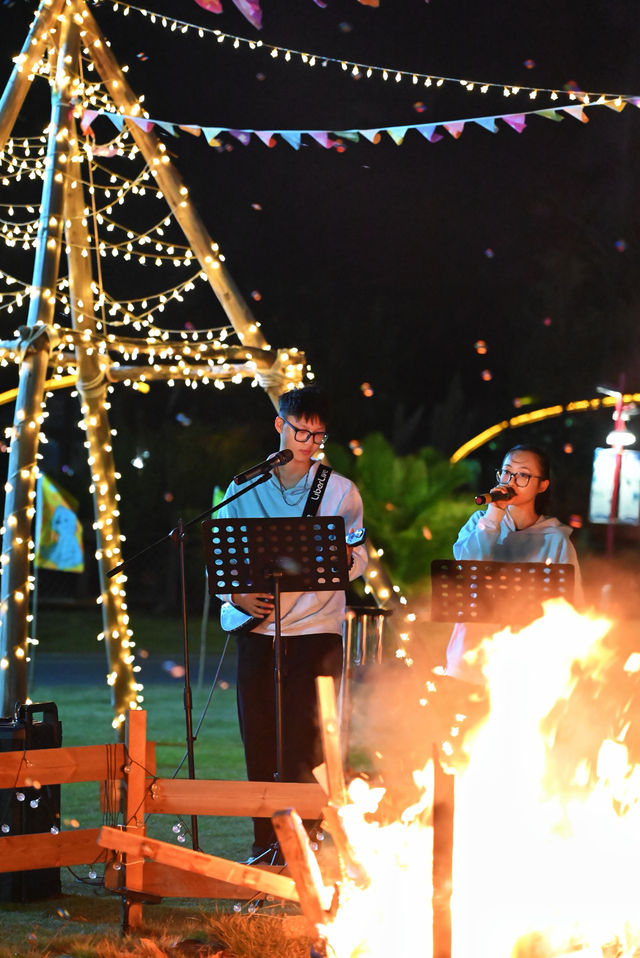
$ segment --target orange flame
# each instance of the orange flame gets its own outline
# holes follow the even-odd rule
[[[616,958],[634,954],[640,938],[638,857],[640,853],[640,768],[630,764],[624,739],[630,726],[622,699],[611,713],[610,734],[595,747],[587,731],[599,725],[597,708],[606,706],[605,684],[625,688],[624,665],[602,641],[612,623],[580,615],[563,601],[546,605],[544,617],[514,636],[508,630],[493,637],[483,649],[491,703],[490,715],[469,747],[469,765],[456,779],[452,914],[454,958],[501,958],[557,956],[572,953],[601,955],[607,946]]]
[[[385,788],[373,788],[361,779],[354,779],[349,786],[350,803],[341,809],[342,824],[371,882],[365,889],[349,879],[341,883],[339,891],[339,908],[332,922],[320,930],[334,954],[340,958],[384,958],[393,955],[413,955],[418,953],[425,958],[432,957],[432,861],[433,831],[431,825],[424,825],[425,812],[430,814],[433,802],[433,765],[429,762],[423,771],[414,773],[414,780],[421,792],[420,799],[402,813],[398,821],[385,825],[370,819],[377,810],[385,792]]]
[[[490,715],[465,743],[465,764],[456,772],[452,913],[452,958],[637,958],[640,954],[640,795],[640,726],[640,654],[617,648],[611,622],[576,612],[563,601],[546,602],[543,617],[515,635],[505,629],[483,644],[480,654],[490,696]],[[365,889],[346,879],[339,885],[339,907],[333,920],[321,929],[332,955],[342,958],[381,958],[388,955],[432,957],[432,821],[423,814],[433,803],[433,768],[429,765],[414,776],[422,789],[421,801],[388,826],[372,820],[384,792],[357,780],[350,785],[350,804],[340,811],[348,840],[372,881]]]

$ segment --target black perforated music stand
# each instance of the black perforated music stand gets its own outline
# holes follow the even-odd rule
[[[283,747],[280,596],[281,592],[338,591],[346,589],[349,581],[343,516],[313,517],[249,519],[212,519],[202,522],[209,590],[213,594],[267,592],[273,594],[275,626],[274,647],[274,670],[276,705],[276,779],[281,780]]]
[[[431,619],[435,621],[494,623],[521,627],[543,615],[542,603],[549,599],[561,597],[573,603],[575,570],[572,564],[529,562],[504,562],[484,560],[465,560],[443,559],[431,561],[432,600]]]

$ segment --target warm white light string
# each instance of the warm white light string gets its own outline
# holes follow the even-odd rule
[[[27,220],[6,219],[2,216],[0,216],[0,224],[9,227],[15,227],[27,229],[38,223],[38,215],[34,215],[33,217]],[[7,216],[14,216],[14,204],[6,204],[7,212]],[[0,204],[0,209],[3,205],[5,204]]]
[[[123,249],[134,241],[142,245],[150,243],[157,244],[154,250],[166,249],[166,259],[174,260],[175,256],[174,251],[179,251],[186,260],[182,265],[187,265],[193,262],[195,258],[191,247],[172,242],[164,239],[162,231],[167,222],[164,218],[157,224],[140,233],[134,233],[131,228],[122,224],[107,216],[103,216],[103,220],[106,224],[106,229],[110,232],[116,230],[127,234],[127,238],[118,243],[110,244],[111,248]],[[159,239],[151,234],[158,233]]]
[[[138,264],[160,266],[170,263],[176,268],[194,266],[195,258],[190,248],[164,237],[164,231],[173,224],[172,214],[165,214],[142,233],[108,216],[107,211],[112,212],[114,206],[120,206],[128,195],[144,196],[149,182],[149,190],[154,198],[162,198],[162,193],[154,185],[146,165],[134,179],[130,179],[100,163],[91,166],[96,167],[109,179],[108,183],[98,183],[91,176],[89,180],[80,179],[77,172],[68,174],[77,182],[82,182],[89,187],[91,198],[100,190],[105,196],[112,190],[116,191],[113,200],[95,209],[94,214],[101,226],[106,222],[107,232],[117,228],[128,237],[121,242],[112,243],[101,237],[96,248],[93,241],[88,246],[101,257],[122,255],[125,260],[135,260]],[[195,279],[201,274],[199,270],[173,287],[138,298],[146,305],[143,313],[129,316],[122,321],[123,325],[138,324],[142,328],[150,324],[157,312],[162,312],[171,300],[183,301],[184,294],[195,288]],[[0,236],[9,247],[21,246],[25,250],[34,249],[37,241],[38,218],[22,226],[14,222],[4,224]],[[21,294],[12,292],[9,301],[1,305],[12,313],[15,305],[21,305]],[[121,310],[126,314],[128,309],[111,296],[106,298],[112,313]],[[135,147],[124,155],[131,160],[140,152]],[[68,302],[64,296],[62,302],[65,313],[71,312]],[[22,140],[23,150],[30,149]],[[59,283],[59,287],[66,283],[64,277]],[[29,203],[28,208],[35,211],[34,205]],[[88,216],[90,211],[85,209],[83,216]],[[223,254],[218,254],[219,260],[224,261]],[[120,326],[119,321],[107,325]],[[85,156],[82,161],[90,161],[90,157]]]
[[[287,62],[294,58],[311,67],[318,65],[336,65],[354,77],[380,78],[398,83],[408,81],[414,85],[421,84],[428,87],[433,85],[454,84],[463,88],[468,92],[486,93],[490,90],[497,90],[508,96],[526,93],[533,100],[540,94],[547,94],[554,100],[562,90],[562,85],[555,88],[489,81],[469,80],[458,77],[439,76],[435,74],[364,63],[315,53],[310,53],[287,47],[271,44],[199,25],[192,22],[175,18],[119,0],[112,3],[113,10],[127,16],[131,11],[148,18],[150,22],[184,35],[196,33],[199,37],[212,36],[220,43],[229,40],[235,49],[243,47],[253,50],[265,50],[273,58],[283,57]],[[586,95],[590,98],[602,96],[613,97],[623,94],[595,92],[569,92],[569,98],[573,100]]]
[[[95,168],[109,177],[109,183],[90,182],[73,174],[73,179],[93,190],[101,190],[109,200],[110,193],[115,191],[115,198],[100,208],[100,212],[109,210],[130,192],[139,193],[144,196],[147,192],[162,199],[161,191],[156,187],[146,165],[133,179],[113,170],[96,161],[91,146],[88,147],[89,158]],[[4,161],[8,168],[0,174],[4,179],[2,185],[9,186],[9,178],[19,178],[26,173],[36,174],[30,178],[42,179],[45,171],[44,163],[38,160],[30,161],[15,157],[15,148],[8,144],[5,152],[9,151],[9,156],[0,153],[0,171]],[[132,160],[136,158],[139,152],[135,145],[129,149],[123,147],[121,141],[128,138],[128,131],[124,131],[107,143],[102,145],[100,149],[118,148],[117,156]],[[35,212],[39,203],[2,203],[1,206],[7,209],[22,208]]]
[[[119,313],[124,314],[122,319],[105,319],[105,326],[107,330],[131,327],[140,331],[156,328],[158,336],[177,336],[197,342],[219,336],[222,341],[234,335],[233,326],[225,325],[199,330],[169,329],[157,327],[157,313],[161,313],[174,302],[181,303],[184,299],[184,294],[192,291],[195,287],[195,280],[200,279],[204,282],[207,278],[205,273],[199,270],[177,285],[142,297],[132,298],[125,301],[111,297],[106,291],[100,292],[98,287],[94,285],[95,300],[94,311],[98,312],[103,304],[112,318]],[[1,270],[0,276],[10,288],[16,282],[20,289],[0,289],[0,309],[6,309],[11,315],[16,307],[26,307],[32,292],[31,285]],[[71,313],[71,303],[69,297],[62,291],[68,287],[68,277],[60,277],[57,286],[56,298],[66,316]],[[135,312],[136,307],[142,305],[142,312]]]
[[[143,379],[145,365],[154,367],[156,371],[170,364],[182,368],[193,366],[193,376],[197,379],[203,379],[209,373],[229,372],[229,378],[236,374],[237,365],[256,368],[254,356],[266,352],[260,349],[253,350],[239,344],[223,345],[226,330],[222,329],[206,331],[211,335],[218,333],[218,338],[202,342],[188,342],[181,335],[182,331],[173,331],[174,340],[169,340],[167,330],[155,341],[151,338],[143,339],[111,335],[105,336],[96,332],[57,328],[61,338],[51,346],[50,365],[55,368],[54,377],[70,372],[77,375],[76,346],[104,357],[109,357],[109,367],[117,370],[120,361],[138,363]],[[6,346],[0,352],[3,366],[21,361],[22,348],[9,350]]]
[[[114,312],[123,311],[125,314],[124,325],[135,322],[144,323],[147,316],[151,317],[158,309],[161,313],[172,299],[182,302],[185,294],[195,289],[195,280],[199,278],[206,282],[207,276],[199,269],[179,283],[166,289],[133,299],[127,300],[127,305],[122,301],[110,296],[104,291],[104,301],[109,303]],[[9,295],[13,304],[22,305],[22,297],[30,295],[31,287],[27,284],[12,277],[8,280],[7,275],[0,271],[0,276],[11,286],[15,282],[20,282],[21,286],[20,291],[8,290],[0,290],[0,308],[6,307],[2,300]],[[150,265],[159,266],[164,265],[169,261],[174,262],[174,266],[183,266],[194,265],[195,257],[176,264],[173,257],[161,255],[155,251],[146,257]],[[132,311],[128,306],[136,302],[145,304],[141,314],[129,316]],[[70,314],[70,305],[66,296],[56,296],[63,305],[66,314]],[[68,283],[65,276],[58,280],[57,291],[63,289]],[[108,256],[108,249],[101,245],[97,252],[101,256]],[[136,258],[141,265],[145,265],[145,254],[136,254]],[[120,253],[120,247],[114,247],[112,253]],[[154,304],[148,309],[146,304],[150,302]],[[122,257],[126,259],[129,253]]]
[[[145,233],[135,234],[130,228],[112,221],[107,223],[106,230],[112,232],[117,226],[120,231],[132,234],[130,238],[114,243],[101,238],[98,242],[97,248],[94,240],[87,246],[75,244],[68,244],[68,248],[90,249],[105,257],[109,251],[114,256],[124,252],[123,259],[128,260],[135,257],[143,266],[147,263],[152,263],[158,266],[169,262],[175,267],[192,267],[196,261],[194,255],[188,248],[179,247],[167,240],[163,240],[151,235],[155,228]],[[154,249],[144,250],[138,250],[134,248],[134,243],[144,246],[152,244]]]
[[[144,334],[138,341],[139,345],[147,341],[153,347],[175,340],[179,341],[176,346],[205,344],[219,347],[228,340],[234,341],[234,328],[228,325],[196,330],[189,330],[159,327],[156,320],[156,313],[165,311],[163,307],[170,305],[172,299],[178,299],[168,293],[166,300],[139,314],[132,314],[133,302],[128,302],[129,313],[126,318],[119,320],[110,319],[105,323],[98,323],[98,330],[104,337],[100,342],[108,342],[111,349],[117,332],[125,328],[130,332],[137,331]],[[19,292],[13,293],[0,292],[0,311],[5,310],[10,316],[16,308],[26,308],[31,291],[30,287],[25,285]],[[58,294],[57,298],[65,315],[70,315],[71,303],[66,294]],[[122,309],[122,304],[105,296],[104,303],[110,311],[113,306],[118,307],[115,314]],[[52,352],[65,349],[65,341],[52,347]],[[58,330],[68,330],[68,327],[63,327],[56,324]],[[2,302],[6,297],[11,297],[8,302]]]

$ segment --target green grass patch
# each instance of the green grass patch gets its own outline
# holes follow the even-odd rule
[[[75,956],[151,955],[155,953],[140,942],[147,934],[165,954],[179,954],[176,943],[184,939],[210,939],[212,932],[207,920],[224,913],[222,902],[174,900],[145,908],[145,930],[130,940],[120,940],[120,898],[102,888],[102,866],[84,865],[61,869],[63,896],[52,900],[19,904],[0,901],[0,957],[68,954]],[[33,701],[53,701],[57,704],[64,746],[100,744],[114,742],[109,688],[77,685],[48,685],[41,682],[32,688]],[[235,687],[216,688],[196,740],[194,753],[197,778],[245,779],[244,756],[237,726]],[[186,752],[186,728],[182,680],[156,685],[144,689],[148,739],[156,743],[157,775],[171,778]],[[253,837],[250,819],[204,816],[198,817],[199,845],[204,852],[235,860],[245,859]],[[61,816],[63,828],[100,826],[104,821],[99,805],[98,782],[63,785],[61,791]],[[176,817],[156,815],[146,820],[149,835],[178,845],[178,837],[173,828],[180,823]],[[194,730],[198,722],[208,696],[209,689],[194,690]],[[190,848],[189,817],[184,820],[185,847]],[[185,761],[178,775],[187,778],[187,765]],[[272,951],[272,955],[297,952]],[[245,950],[227,954],[251,954]]]
[[[35,630],[40,651],[50,653],[104,653],[103,643],[97,641],[98,634],[102,632],[102,621],[99,605],[62,607],[50,606],[38,611]],[[134,609],[130,609],[130,624],[137,650],[148,651],[174,656],[183,654],[183,625],[179,616],[156,615]],[[219,654],[224,646],[225,634],[220,630],[217,603],[213,601],[204,629],[205,643],[207,654]],[[187,623],[190,651],[193,656],[199,654],[203,629],[203,616],[190,616]]]
[[[246,778],[243,751],[237,724],[235,687],[215,688],[194,745],[194,762],[197,778],[242,780]],[[99,744],[115,741],[111,723],[113,717],[108,688],[89,688],[79,685],[40,685],[33,687],[34,701],[53,701],[57,704],[64,746]],[[159,777],[187,777],[186,746],[186,717],[183,702],[183,683],[179,679],[173,684],[159,684],[145,688],[145,708],[147,712],[147,739],[156,743],[156,772]],[[204,816],[198,819],[200,848],[207,853],[234,859],[245,858],[251,842],[251,825],[248,819]],[[62,789],[61,816],[63,822],[76,820],[81,828],[95,827],[103,823],[98,798],[98,783],[65,784]],[[148,819],[148,834],[165,841],[177,841],[173,828],[179,824],[175,817],[158,815]],[[193,723],[195,732],[205,707],[209,689],[193,690]],[[184,847],[192,847],[188,836]]]

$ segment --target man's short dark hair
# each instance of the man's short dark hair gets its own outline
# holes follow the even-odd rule
[[[299,419],[313,420],[317,419],[326,426],[328,422],[330,409],[328,399],[322,388],[315,386],[308,386],[297,389],[292,389],[282,394],[279,398],[279,414],[285,418],[293,416]]]

